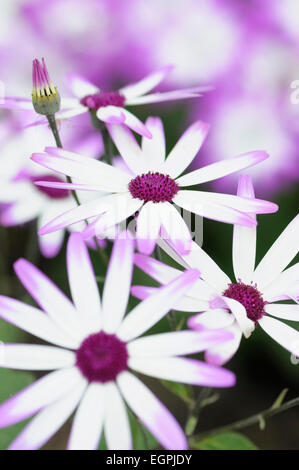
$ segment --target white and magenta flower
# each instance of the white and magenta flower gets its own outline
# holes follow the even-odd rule
[[[106,123],[123,124],[127,126],[139,134],[148,138],[152,137],[151,131],[133,114],[125,108],[128,106],[132,106],[190,98],[199,97],[200,93],[209,90],[211,87],[196,87],[159,93],[146,94],[161,82],[173,68],[172,66],[166,66],[154,72],[138,82],[122,88],[117,91],[103,91],[82,77],[77,75],[71,75],[69,78],[70,89],[77,98],[64,98],[61,103],[61,110],[56,113],[56,118],[60,120],[69,118],[80,115],[89,111],[95,112],[98,119]],[[29,100],[25,99],[8,97],[1,106],[11,108],[30,109],[31,107]],[[47,121],[43,119],[32,124],[37,124],[46,123]],[[36,63],[34,60],[34,69]],[[37,82],[36,78],[33,82]]]
[[[161,239],[160,244],[170,256],[187,269],[196,268],[201,271],[201,279],[194,284],[186,296],[177,302],[175,309],[187,312],[204,312],[189,318],[188,325],[194,329],[213,329],[224,328],[234,333],[234,339],[226,344],[207,350],[205,357],[208,362],[215,364],[225,364],[237,351],[243,334],[247,339],[258,325],[278,343],[296,356],[299,350],[299,332],[275,318],[299,322],[299,305],[280,303],[285,300],[293,300],[298,303],[299,293],[299,263],[285,269],[296,255],[298,251],[299,223],[299,214],[288,225],[269,250],[255,269],[256,239],[256,228],[235,225],[233,239],[233,264],[235,280],[230,279],[207,253],[194,243],[189,254],[183,255]],[[135,263],[149,275],[162,284],[172,282],[182,271],[166,265],[152,258],[136,254]],[[253,186],[249,177],[245,176],[240,178],[238,192],[241,197],[254,198]],[[157,288],[138,286],[133,286],[133,293],[139,298],[144,298],[155,292]]]
[[[262,151],[256,151],[241,155],[233,159],[210,165],[180,176],[192,161],[199,150],[207,134],[209,125],[201,121],[197,121],[186,130],[165,160],[165,139],[163,125],[158,117],[151,117],[146,120],[146,125],[153,135],[152,139],[143,138],[141,150],[129,128],[121,125],[107,124],[112,138],[131,172],[112,167],[102,162],[89,160],[80,155],[56,148],[46,148],[44,154],[33,154],[32,160],[50,169],[80,180],[82,184],[72,184],[40,181],[36,183],[45,187],[92,191],[107,191],[111,194],[75,208],[59,216],[40,229],[39,234],[48,234],[84,219],[96,217],[84,232],[86,238],[101,234],[107,229],[127,219],[138,211],[136,236],[139,250],[148,254],[152,252],[161,229],[165,238],[169,238],[182,253],[190,250],[191,238],[190,230],[173,204],[187,211],[212,219],[224,222],[250,226],[255,225],[256,221],[245,212],[261,213],[276,212],[277,205],[267,201],[231,195],[192,190],[183,188],[214,180],[256,164],[266,159],[268,155]]]
[[[11,298],[0,296],[0,316],[33,335],[53,344],[53,346],[32,344],[1,344],[0,367],[46,371],[53,371],[6,401],[0,407],[0,427],[5,427],[34,416],[29,423],[10,445],[11,450],[33,450],[42,447],[76,410],[67,449],[97,449],[103,430],[109,449],[132,449],[131,435],[125,402],[163,446],[169,449],[185,449],[187,445],[186,437],[176,420],[166,408],[132,371],[139,372],[150,376],[189,384],[222,387],[234,386],[235,377],[232,372],[200,361],[181,356],[203,351],[231,338],[231,333],[219,331],[205,332],[184,331],[158,334],[139,337],[161,319],[195,282],[199,274],[198,270],[188,270],[153,296],[140,303],[125,316],[130,289],[133,266],[134,241],[131,237],[119,238],[114,245],[101,300],[87,249],[79,234],[71,234],[67,249],[67,261],[68,275],[73,304],[42,272],[22,258],[15,263],[15,270],[19,278],[42,310]]]

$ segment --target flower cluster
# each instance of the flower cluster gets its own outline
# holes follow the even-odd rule
[[[71,300],[41,271],[23,257],[14,263],[15,274],[38,306],[33,306],[4,295],[0,295],[0,317],[50,345],[4,343],[1,347],[0,368],[51,371],[0,405],[0,428],[32,418],[8,447],[12,450],[38,449],[43,446],[70,417],[74,415],[67,449],[98,449],[102,434],[109,449],[133,449],[133,444],[127,407],[165,449],[187,449],[189,434],[143,381],[139,374],[181,384],[208,387],[233,387],[236,379],[234,373],[222,367],[237,352],[242,336],[248,339],[259,326],[283,347],[294,354],[298,354],[299,332],[275,318],[299,321],[298,298],[299,263],[288,267],[298,250],[299,216],[292,220],[255,269],[257,214],[273,213],[279,209],[275,203],[256,198],[250,176],[240,176],[237,195],[208,192],[202,185],[261,163],[270,156],[263,150],[252,151],[186,172],[204,143],[210,126],[199,119],[190,125],[167,156],[164,128],[161,118],[149,116],[144,123],[126,107],[173,100],[197,98],[208,87],[199,87],[147,94],[166,77],[172,67],[165,67],[132,84],[115,91],[102,91],[82,77],[72,76],[68,84],[77,98],[60,98],[56,88],[52,85],[44,60],[33,62],[33,87],[32,104],[25,98],[6,98],[3,106],[31,114],[33,110],[47,117],[23,125],[19,133],[33,129],[41,135],[51,133],[43,124],[49,124],[57,145],[33,149],[30,161],[16,163],[16,168],[4,175],[0,195],[2,224],[9,225],[22,223],[39,215],[38,235],[50,241],[42,247],[48,257],[56,255],[62,245],[65,228],[76,232],[68,236],[66,263]],[[233,225],[233,265],[235,280],[230,279],[192,238],[191,228],[184,218],[185,212],[193,216],[211,219],[221,234],[221,222]],[[62,147],[56,119],[67,119],[89,112],[94,137],[102,136],[101,160],[79,148]],[[157,287],[131,284],[135,264],[161,285]],[[102,288],[96,272],[108,258],[102,239],[113,245]],[[149,331],[165,317],[169,317],[172,331],[160,333]],[[173,310],[195,314],[187,319],[187,328],[173,316]],[[94,252],[94,266],[87,247],[93,247],[101,256],[101,262]],[[130,293],[142,300],[133,307],[129,303]],[[168,265],[160,260],[161,250],[168,255]],[[172,266],[172,260],[184,267],[183,271]],[[204,353],[204,360],[189,355]],[[139,134],[140,144],[132,132]],[[114,145],[120,155],[113,154]]]

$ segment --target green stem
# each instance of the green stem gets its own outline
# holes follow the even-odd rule
[[[55,115],[47,115],[48,122],[54,137],[57,147],[62,148],[63,148],[59,133],[58,130]],[[80,202],[78,197],[76,191],[72,190],[71,192],[77,205],[79,206]],[[72,183],[72,179],[68,176],[66,176],[67,181],[68,183]]]
[[[212,388],[208,387],[204,387],[198,395],[196,399],[194,400],[193,401],[189,409],[189,413],[187,419],[185,427],[185,432],[187,436],[191,436],[196,428],[199,418],[200,413],[204,405],[204,401],[208,398],[212,390]]]
[[[206,432],[193,436],[190,440],[190,445],[191,445],[208,436],[229,431],[233,431],[242,429],[258,423],[265,419],[292,408],[299,405],[299,397],[294,399],[287,402],[279,407],[272,407],[268,409],[249,417],[221,427],[216,428]]]
[[[47,117],[51,131],[52,131],[57,147],[62,148],[63,148],[56,122],[55,115],[47,115]],[[98,252],[103,262],[107,265],[108,263],[108,258],[99,245],[98,241],[96,237],[94,237],[95,242],[97,249]],[[80,201],[77,194],[75,190],[72,190],[71,192],[77,205],[80,206]],[[70,176],[66,176],[68,182],[72,184],[72,180]],[[86,219],[85,221],[86,225],[88,225],[88,221]]]

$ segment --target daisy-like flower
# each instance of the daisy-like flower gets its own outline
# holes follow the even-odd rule
[[[293,300],[298,303],[299,295],[299,263],[285,269],[298,252],[299,224],[299,214],[289,223],[255,269],[256,241],[256,228],[235,225],[233,237],[233,264],[235,280],[231,280],[199,246],[193,243],[191,252],[185,256],[181,255],[167,243],[161,240],[161,245],[169,255],[186,268],[198,268],[201,273],[201,279],[194,284],[186,296],[178,301],[174,309],[187,312],[199,311],[204,312],[190,318],[187,325],[194,329],[213,329],[224,328],[234,333],[234,340],[208,350],[205,355],[206,361],[219,365],[225,363],[234,355],[238,348],[243,334],[247,339],[258,325],[278,343],[293,354],[298,355],[299,347],[299,332],[279,320],[299,321],[299,304],[280,303],[284,300]],[[137,254],[135,260],[137,265],[156,280],[163,284],[171,281],[182,272],[148,257]],[[254,198],[254,192],[250,177],[245,175],[239,179],[238,194],[243,197]],[[132,292],[139,298],[144,298],[156,291],[157,288],[134,286]]]
[[[32,160],[50,169],[81,180],[82,184],[75,184],[48,182],[36,182],[44,187],[94,191],[108,191],[110,195],[72,209],[42,227],[39,233],[46,234],[91,217],[96,217],[84,232],[86,238],[103,233],[106,229],[123,221],[139,210],[136,235],[139,251],[148,254],[152,252],[161,229],[165,238],[169,238],[181,252],[188,252],[191,244],[190,230],[174,205],[175,204],[183,209],[208,218],[224,222],[250,226],[256,225],[256,221],[244,212],[263,213],[276,212],[277,205],[267,201],[231,195],[184,189],[186,187],[208,182],[256,164],[266,159],[268,155],[262,151],[255,151],[193,171],[183,176],[180,176],[192,161],[199,150],[207,134],[209,125],[201,121],[197,121],[186,130],[165,160],[165,139],[163,125],[158,117],[151,117],[146,120],[146,125],[153,135],[152,139],[143,138],[141,150],[129,128],[121,125],[107,124],[112,138],[131,172],[127,172],[98,161],[91,161],[80,155],[56,148],[45,148],[45,154],[33,154]]]
[[[126,109],[126,106],[131,106],[170,101],[188,98],[199,97],[201,92],[207,91],[211,88],[206,86],[164,92],[159,92],[151,94],[146,94],[157,86],[168,74],[172,70],[173,66],[166,66],[154,72],[138,82],[124,87],[117,91],[103,91],[82,77],[77,75],[71,75],[69,78],[69,85],[72,92],[77,98],[64,98],[61,104],[61,109],[56,115],[57,120],[66,119],[91,111],[95,112],[98,119],[106,123],[124,124],[139,134],[148,138],[152,138],[152,133],[136,116]],[[30,109],[30,102],[26,99],[8,97],[1,107],[12,108]],[[32,124],[37,124],[46,123],[46,120],[41,120]]]
[[[41,447],[61,426],[76,411],[67,449],[97,449],[103,429],[108,449],[128,449],[132,447],[130,430],[125,402],[164,447],[171,449],[186,449],[187,442],[183,432],[173,416],[131,370],[154,377],[196,385],[227,387],[234,385],[235,377],[232,372],[194,359],[180,357],[186,354],[197,353],[231,338],[231,334],[227,332],[202,332],[184,331],[139,337],[161,319],[169,310],[174,302],[187,292],[199,275],[198,270],[189,270],[160,290],[157,294],[142,302],[124,317],[129,295],[133,265],[134,240],[129,237],[119,238],[114,245],[101,300],[86,246],[79,234],[72,234],[68,242],[67,253],[68,276],[73,303],[40,271],[24,259],[15,262],[15,270],[20,280],[41,308],[41,310],[8,297],[0,296],[0,317],[54,345],[7,344],[1,345],[0,367],[35,370],[54,370],[0,405],[0,426],[4,427],[36,415],[10,445],[9,450],[33,450]]]

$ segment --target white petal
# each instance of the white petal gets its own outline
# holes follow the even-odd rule
[[[270,301],[282,295],[287,295],[295,286],[294,293],[299,294],[299,263],[296,264],[287,269],[280,274],[278,276],[272,283],[265,288],[263,292],[263,296],[266,301]]]
[[[258,322],[264,331],[273,339],[284,348],[293,354],[298,355],[299,347],[299,332],[287,325],[280,321],[268,316],[263,316]]]
[[[221,331],[205,331],[200,333],[193,331],[179,331],[146,336],[144,337],[135,339],[127,345],[128,351],[130,357],[156,357],[169,356],[199,353],[210,347],[212,347],[225,341],[232,339],[232,335],[223,330]]]
[[[232,314],[223,309],[211,309],[197,315],[190,317],[187,322],[188,326],[191,328],[199,330],[207,328],[210,329],[226,328],[234,323],[235,319]]]
[[[128,450],[132,449],[132,441],[129,421],[127,412],[122,398],[116,386],[113,382],[105,383],[105,416],[104,429],[107,446],[109,450]]]
[[[239,225],[234,225],[233,238],[233,267],[236,280],[240,279],[245,283],[249,283],[252,279],[255,265],[256,249],[256,227],[247,227]],[[249,175],[243,175],[239,177],[238,190],[238,196],[250,198],[254,198],[255,197],[253,185]],[[254,214],[252,217],[255,218]]]
[[[79,346],[80,342],[75,340],[64,331],[59,328],[44,312],[34,307],[25,304],[17,300],[4,296],[0,296],[0,317],[33,335],[56,345],[68,348],[75,349]]]
[[[255,329],[255,325],[253,321],[248,318],[247,315],[246,311],[243,305],[239,302],[233,299],[226,297],[221,297],[224,302],[226,305],[232,312],[235,317],[237,322],[243,333],[246,339],[247,338],[248,338],[254,330]]]
[[[116,124],[121,124],[125,122],[125,115],[123,111],[123,108],[116,106],[111,105],[103,107],[102,107],[98,109],[96,114],[98,119],[103,121],[107,123]]]
[[[193,312],[207,310],[209,307],[209,301],[202,301],[191,297],[186,295],[181,299],[176,302],[172,309],[173,310],[181,311],[186,312]],[[144,299],[152,295],[158,291],[156,290],[160,287],[141,286],[136,285],[131,287],[131,291],[132,295],[133,295],[139,299]],[[195,283],[196,288],[197,283]]]
[[[50,169],[69,176],[77,178],[81,181],[102,187],[102,191],[121,191],[127,189],[127,185],[131,178],[128,174],[121,170],[107,164],[101,161],[72,152],[66,151],[62,149],[54,147],[45,147],[45,153],[34,153],[31,158],[35,162]]]
[[[138,215],[137,222],[137,230],[136,234],[138,250],[144,254],[150,255],[153,251],[155,247],[157,239],[159,235],[161,223],[161,218],[160,213],[162,210],[162,206],[166,203],[155,203],[149,200],[142,208]]]
[[[256,268],[253,280],[257,283],[260,288],[264,288],[270,284],[284,269],[292,260],[298,252],[299,224],[299,215],[297,215],[289,224],[277,239]]]
[[[161,172],[163,169],[163,165],[165,158],[165,153],[166,149],[165,140],[164,130],[162,120],[158,117],[148,117],[144,125],[148,128],[152,135],[152,140],[145,137],[142,138],[142,146],[143,158],[147,161],[148,165],[148,170]]]
[[[133,267],[134,240],[127,236],[125,239],[119,238],[115,240],[105,280],[103,295],[103,329],[109,333],[114,333],[118,328],[126,311],[128,300],[129,298]]]
[[[264,310],[269,314],[281,319],[293,321],[299,321],[299,305],[297,304],[292,304],[275,303],[271,304],[266,304]]]
[[[161,230],[161,238],[169,240],[174,248],[179,253],[185,254],[189,252],[191,247],[192,240],[190,231],[186,223],[178,210],[171,203],[165,202],[159,205],[160,214],[160,218],[162,223],[163,230]]]
[[[128,166],[134,174],[141,174],[148,171],[148,169],[145,163],[142,152],[134,136],[126,126],[122,125],[108,124],[107,127],[112,138],[120,154],[123,158]]]
[[[135,254],[134,259],[135,264],[141,269],[158,282],[162,284],[166,284],[170,282],[182,274],[182,271],[173,267],[163,263],[151,257],[140,254]]]
[[[101,305],[99,292],[92,265],[89,256],[87,248],[80,234],[75,233],[70,236],[67,247],[67,263],[69,283],[73,300],[77,310],[80,322],[84,331],[87,334],[98,331],[101,326]]]
[[[166,159],[164,166],[164,172],[174,178],[180,175],[189,165],[193,160],[200,149],[205,139],[209,129],[209,125],[201,121],[197,121],[189,127],[181,137]],[[177,181],[180,186],[180,182],[184,177],[177,179]]]
[[[244,225],[250,227],[256,225],[256,222],[248,215],[231,207],[216,203],[201,195],[199,192],[187,190],[181,190],[173,197],[173,202],[182,208],[203,217],[227,223]]]
[[[69,300],[55,284],[33,265],[24,259],[19,259],[14,265],[15,272],[22,283],[34,299],[40,306],[62,330],[66,332],[77,340],[82,340],[82,334],[79,323],[76,320],[76,312],[73,306]]]
[[[31,416],[46,406],[58,400],[74,389],[82,380],[82,376],[78,369],[74,367],[73,368],[63,369],[55,371],[46,375],[13,396],[0,405],[0,427],[3,428],[24,420]]]
[[[231,282],[229,277],[225,274],[215,262],[200,246],[193,242],[190,253],[182,256],[182,258],[186,264],[190,267],[199,269],[201,273],[201,278],[207,281],[208,284],[215,287],[218,292],[220,292],[226,289],[227,285]]]
[[[242,338],[242,331],[236,321],[234,324],[226,329],[226,331],[230,332],[234,335],[233,339],[215,347],[208,349],[205,353],[205,360],[210,364],[220,366],[224,364],[230,360],[234,355],[238,349]]]
[[[87,80],[81,76],[79,75],[74,74],[70,74],[68,77],[68,83],[73,94],[80,99],[88,95],[97,93],[101,90],[97,87]]]
[[[161,444],[166,449],[180,450],[187,449],[188,445],[183,431],[175,419],[169,411],[139,379],[128,372],[124,372],[118,376],[117,381],[121,391],[128,405],[141,421]]]
[[[191,270],[184,273],[164,287],[160,288],[158,292],[137,305],[125,318],[122,324],[117,332],[117,336],[124,341],[128,341],[135,338],[143,333],[160,320],[172,307],[175,302],[186,293],[199,276],[199,272],[196,270]]]
[[[143,136],[150,139],[152,138],[152,134],[142,122],[139,118],[138,118],[132,113],[126,109],[122,108],[122,112],[125,118],[124,123],[124,125],[128,126],[131,129],[142,136]]]
[[[138,199],[134,199],[129,192],[124,193],[118,193],[103,197],[100,205],[99,203],[98,217],[86,227],[82,233],[84,238],[89,238],[94,236],[103,237],[101,236],[112,227],[127,219],[129,217],[135,214],[140,208],[144,202]]]
[[[161,379],[183,383],[196,385],[218,387],[229,387],[235,385],[235,375],[230,371],[213,366],[197,360],[187,358],[175,357],[167,357],[147,358],[131,357],[128,362],[129,366],[130,367],[140,373]]]
[[[68,443],[68,450],[94,450],[98,447],[101,435],[103,425],[105,405],[104,397],[105,397],[103,384],[97,383],[93,383],[88,386],[79,406],[74,419]]]
[[[73,366],[75,362],[75,354],[71,351],[57,347],[26,344],[2,344],[0,347],[0,367],[15,369],[32,370],[50,370],[69,367]]]
[[[263,151],[252,151],[254,152],[249,152],[231,159],[224,160],[211,164],[187,174],[178,180],[177,181],[179,185],[184,186],[189,186],[197,184],[201,184],[210,181],[215,180],[227,175],[234,173],[238,171],[249,167],[255,165],[269,157],[267,153]]]
[[[67,420],[71,415],[76,407],[83,393],[87,383],[83,380],[72,390],[72,392],[45,408],[29,422],[29,423],[10,445],[8,450],[35,450],[43,446],[58,430]]]
[[[123,95],[124,95],[126,99],[135,98],[135,97],[143,95],[157,86],[168,74],[172,70],[173,66],[166,66],[148,75],[141,80],[135,83],[125,86],[118,91]]]

